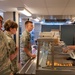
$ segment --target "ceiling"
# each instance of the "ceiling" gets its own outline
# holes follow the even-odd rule
[[[17,8],[20,7],[24,7],[32,13],[32,15],[41,16],[42,16],[46,17],[44,16],[49,17],[51,15],[70,15],[68,16],[72,15],[75,15],[75,0],[0,0],[0,11],[6,12],[7,11],[18,11]]]

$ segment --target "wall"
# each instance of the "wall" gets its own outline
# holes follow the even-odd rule
[[[75,30],[75,25],[62,25],[61,28],[61,40],[64,40],[65,43],[69,45],[73,45],[74,44],[74,40]]]
[[[42,25],[42,28],[41,29],[42,31],[51,31],[51,29],[59,29],[60,30],[60,34],[62,35],[60,36],[62,41],[63,40],[67,45],[72,45],[75,44],[75,42],[74,42],[74,36],[75,36],[75,25],[61,25],[61,27],[60,27],[60,25]],[[61,28],[61,29],[60,29]]]
[[[34,36],[36,40],[39,36],[40,31],[41,33],[41,24],[39,23],[34,23]]]

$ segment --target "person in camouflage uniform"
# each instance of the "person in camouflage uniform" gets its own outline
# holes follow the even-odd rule
[[[2,30],[2,28],[3,18],[0,14],[0,30]]]
[[[31,40],[30,35],[30,31],[32,31],[33,27],[33,25],[31,21],[27,21],[25,22],[25,26],[26,30],[22,33],[20,40],[20,60],[22,65],[26,64],[24,63],[28,61],[28,59],[32,58],[30,57],[34,58],[37,56],[31,53],[31,45],[30,38]]]
[[[7,42],[6,36],[4,34],[0,29],[0,75],[13,75],[13,73],[11,67],[11,62],[7,55],[7,53],[9,49]],[[0,17],[0,25],[2,28],[2,22],[3,18]]]
[[[13,34],[16,34],[17,28],[18,27],[17,23],[13,22],[15,21],[7,20],[4,25],[5,31],[6,29],[5,34],[8,40],[8,45],[10,49],[9,50],[8,54],[14,68],[14,73],[16,73],[18,71],[17,66],[17,60],[18,48],[17,48],[13,38],[12,37]]]

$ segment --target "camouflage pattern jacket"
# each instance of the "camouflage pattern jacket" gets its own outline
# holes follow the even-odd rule
[[[9,49],[7,42],[7,41],[6,37],[2,31],[0,31],[0,75],[10,75],[11,71],[11,62],[7,55],[7,53]]]
[[[31,58],[25,53],[24,48],[27,48],[31,53],[31,43],[30,38],[31,40],[30,33],[26,31],[24,31],[21,36],[20,39],[20,59],[23,64],[29,59]]]
[[[6,31],[5,32],[8,42],[9,49],[8,54],[9,58],[10,56],[10,55],[14,54],[16,49],[16,45],[13,38],[12,39],[12,35]],[[18,69],[17,68],[17,56],[15,59],[11,60],[12,64],[12,65],[14,68],[14,73],[16,73]]]

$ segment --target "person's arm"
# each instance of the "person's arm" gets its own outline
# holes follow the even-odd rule
[[[24,48],[24,50],[28,56],[32,57],[33,58],[37,57],[36,56],[36,55],[31,53],[27,48]]]
[[[70,45],[66,47],[70,48],[69,49],[75,50],[75,45]]]
[[[18,53],[18,47],[16,47],[16,49],[15,53],[11,54],[10,56],[10,60],[12,60],[16,58]]]

